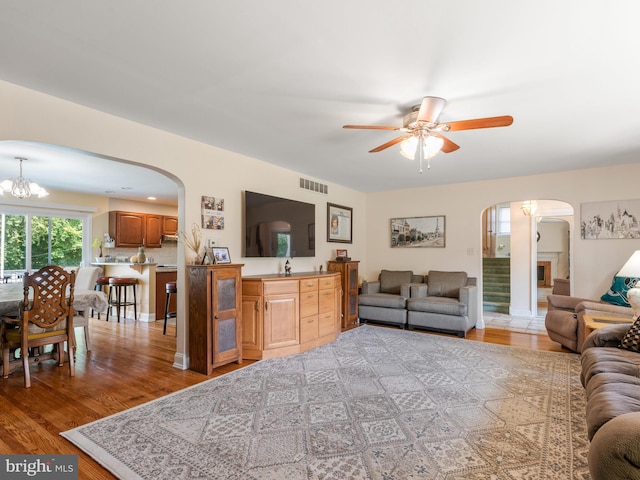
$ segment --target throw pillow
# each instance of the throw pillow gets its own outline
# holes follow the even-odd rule
[[[401,292],[401,286],[405,284],[411,283],[413,272],[411,271],[396,271],[382,270],[380,276],[380,292],[383,293],[395,294],[399,295]]]
[[[640,352],[640,315],[634,322],[629,329],[623,338],[620,344],[620,348],[636,352]]]
[[[607,292],[600,297],[602,301],[610,304],[628,307],[631,307],[627,297],[628,290],[635,287],[638,282],[639,278],[634,278],[614,276],[611,286]]]
[[[428,296],[437,296],[453,298],[459,298],[459,290],[466,285],[467,280],[467,276],[466,272],[429,271],[427,276],[428,292]]]

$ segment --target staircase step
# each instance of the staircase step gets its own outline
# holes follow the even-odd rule
[[[483,302],[483,312],[489,312],[509,314],[509,304],[504,303],[500,302]]]

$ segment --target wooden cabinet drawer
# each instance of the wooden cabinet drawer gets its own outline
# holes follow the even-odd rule
[[[317,315],[318,311],[318,292],[317,291],[313,292],[300,292],[300,317],[303,318],[308,317],[312,315]]]
[[[334,333],[336,328],[336,320],[334,312],[327,312],[325,313],[321,313],[318,317],[318,334],[320,337]]]
[[[335,307],[335,289],[329,289],[327,290],[319,290],[319,312],[324,312],[333,311]]]
[[[298,281],[294,280],[289,281],[284,281],[264,282],[264,295],[273,295],[294,293],[298,293]]]
[[[300,330],[300,342],[303,343],[316,339],[318,336],[318,317],[319,316],[315,315],[307,318],[301,319]]]
[[[334,277],[330,277],[328,278],[320,278],[319,281],[319,289],[328,289],[333,288],[337,285],[340,285],[340,277],[335,277],[335,281],[336,279],[338,284],[334,283]]]
[[[300,292],[317,291],[318,289],[318,279],[316,278],[311,278],[313,279],[308,279],[300,280]]]

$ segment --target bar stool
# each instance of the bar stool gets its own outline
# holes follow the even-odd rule
[[[134,310],[134,320],[137,320],[137,310],[136,287],[138,282],[137,278],[123,277],[111,277],[109,281],[110,291],[110,296],[109,300],[110,310],[114,307],[116,308],[118,322],[120,322],[120,315],[121,309],[124,309],[123,318],[126,318],[126,312],[127,306],[133,306]],[[133,291],[133,301],[127,301],[127,291],[128,287],[131,287]],[[111,294],[111,290],[115,290],[115,300]]]
[[[94,290],[99,291],[103,291],[107,296],[108,302],[111,303],[111,289],[109,284],[110,276],[99,276],[96,281],[94,288]],[[109,314],[109,310],[108,308],[106,319],[108,321]],[[92,308],[91,312],[91,316],[93,319],[94,311]],[[100,319],[100,312],[98,312],[98,319]]]
[[[169,312],[169,306],[170,302],[171,294],[177,294],[177,286],[176,281],[171,281],[166,283],[166,300],[165,309],[164,322],[163,335],[166,335],[167,324],[169,318],[177,318],[177,312]],[[176,337],[177,335],[177,323],[176,325]]]

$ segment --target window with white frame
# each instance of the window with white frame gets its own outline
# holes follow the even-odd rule
[[[53,264],[61,266],[80,266],[85,258],[90,258],[90,241],[86,237],[87,231],[90,236],[91,215],[84,212],[63,211],[43,208],[36,210],[23,207],[0,205],[0,272],[3,278],[10,278],[13,273],[36,270],[46,265]]]

